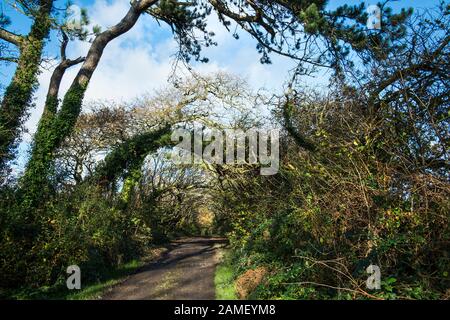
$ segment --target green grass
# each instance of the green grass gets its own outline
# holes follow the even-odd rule
[[[216,268],[214,281],[215,285],[215,289],[216,299],[221,300],[238,300],[235,292],[234,283],[233,269],[229,259],[225,256],[220,263]]]
[[[144,262],[137,260],[133,260],[129,262],[124,264],[118,268],[114,270],[106,277],[104,281],[99,282],[88,285],[80,290],[71,290],[72,293],[68,294],[65,298],[68,300],[89,300],[98,298],[105,290],[115,285],[121,281],[125,277],[133,273],[138,269],[144,265]]]
[[[65,283],[49,287],[42,287],[38,289],[30,290],[21,290],[4,294],[6,299],[23,300],[43,299],[64,300],[87,300],[96,299],[107,289],[123,280],[127,276],[135,272],[146,263],[140,260],[132,260],[129,262],[125,263],[119,267],[111,270],[103,274],[102,279],[98,281],[84,284],[83,282],[80,290],[70,290],[66,288]]]

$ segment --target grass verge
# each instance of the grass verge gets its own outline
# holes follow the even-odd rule
[[[67,294],[65,297],[66,300],[91,300],[100,298],[104,291],[121,282],[127,276],[135,272],[145,264],[145,262],[138,260],[133,260],[129,262],[124,264],[118,268],[114,270],[102,281],[95,283],[89,284],[85,287],[80,290],[71,290],[71,293]]]
[[[233,268],[232,269],[231,260],[228,256],[226,251],[222,248],[220,256],[220,261],[216,268],[215,273],[214,281],[215,285],[215,294],[217,300],[238,300],[235,292]]]
[[[52,286],[44,286],[39,288],[29,289],[19,289],[12,291],[4,292],[0,290],[0,299],[17,300],[89,300],[98,299],[105,290],[122,281],[127,276],[135,272],[146,263],[139,260],[133,260],[118,267],[103,273],[101,279],[95,282],[83,283],[82,281],[82,288],[79,290],[69,290],[64,283],[61,282]]]
[[[84,283],[82,282],[82,288],[79,290],[70,290],[66,288],[65,283],[56,285],[49,287],[43,287],[36,289],[16,290],[18,291],[5,293],[0,291],[0,298],[16,300],[92,300],[99,299],[106,290],[121,282],[128,276],[136,272],[148,262],[156,258],[167,249],[162,248],[154,249],[147,257],[140,259],[135,259],[123,264],[116,268],[103,272],[102,279],[95,282]]]

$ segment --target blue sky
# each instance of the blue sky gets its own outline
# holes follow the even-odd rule
[[[129,100],[145,93],[149,93],[167,84],[168,77],[172,71],[173,61],[172,55],[177,51],[169,27],[159,25],[150,16],[143,16],[132,30],[109,44],[88,88],[85,101],[99,100]],[[209,30],[215,31],[218,47],[207,48],[203,53],[211,60],[208,64],[193,63],[195,71],[207,73],[217,71],[225,71],[237,74],[247,79],[251,86],[256,89],[263,87],[271,90],[280,91],[290,71],[295,65],[293,61],[279,56],[272,56],[272,65],[262,65],[258,62],[260,57],[255,49],[256,42],[241,30],[239,40],[235,40],[218,22],[216,17],[213,13],[209,18]],[[51,60],[42,70],[39,79],[40,86],[35,95],[35,106],[26,124],[28,131],[24,136],[24,141],[21,145],[21,151],[26,150],[43,109],[43,103],[51,73],[58,54],[58,40],[53,32],[45,49],[45,56]],[[72,3],[87,9],[92,23],[100,25],[104,29],[118,22],[128,9],[130,0],[72,0]],[[8,4],[9,0],[1,0],[1,8],[12,20],[10,30],[22,34],[27,33],[30,26],[30,21],[16,12]],[[390,4],[395,10],[403,7],[424,8],[436,5],[440,0],[400,0]],[[68,48],[68,56],[72,58],[85,55],[89,47],[89,42],[72,42]],[[0,71],[0,84],[7,85],[14,71],[14,66],[6,67],[2,65]],[[313,78],[304,80],[311,86],[326,86],[326,74],[320,74]],[[68,87],[77,71],[75,66],[67,72],[62,83],[62,94]],[[357,4],[363,2],[358,0],[336,1],[330,0],[328,6],[333,8],[343,4]],[[67,0],[57,1],[57,7],[63,8]],[[368,0],[365,4],[374,4],[378,1]]]
[[[209,65],[199,65],[195,63],[195,67],[203,71],[213,71],[217,69],[222,69],[241,74],[249,79],[255,87],[263,86],[275,89],[281,86],[288,72],[294,66],[293,62],[284,58],[273,56],[273,65],[258,66],[259,57],[255,49],[255,41],[243,32],[240,32],[241,39],[237,41],[221,26],[217,23],[214,13],[210,19],[214,20],[210,26],[217,35],[218,47],[204,50],[210,61]],[[160,26],[151,18],[146,16],[140,19],[133,31],[115,40],[113,46],[120,51],[124,50],[136,53],[137,49],[151,59],[157,66],[157,71],[164,65],[175,51],[170,30],[167,26]],[[94,25],[98,24],[105,28],[117,22],[126,11],[130,0],[70,0],[75,4],[87,9]],[[100,92],[89,92],[88,97],[97,98],[120,98],[122,93],[123,98],[128,98],[142,89],[146,91],[151,90],[163,83],[149,76],[147,81],[142,82],[130,81],[135,86],[127,91],[110,93],[106,95]],[[30,21],[10,7],[7,0],[1,0],[1,10],[11,17],[12,23],[10,29],[18,33],[27,33],[30,26]],[[440,0],[399,0],[391,2],[390,6],[397,10],[402,7],[424,8],[436,5]],[[123,60],[117,61],[102,61],[97,73],[105,72],[110,76],[113,72],[108,72],[107,68],[116,68],[123,71],[126,62],[131,64],[140,62]],[[55,32],[53,32],[46,47],[45,54],[51,58],[56,58],[59,50]],[[4,85],[8,83],[14,71],[14,65],[7,67],[2,66],[0,73],[0,83]],[[72,51],[73,56],[84,55],[89,45],[76,43],[69,46],[69,55]],[[333,8],[343,4],[357,4],[363,2],[359,0],[329,0],[328,7]],[[60,0],[55,3],[57,7],[63,8],[67,0]],[[45,74],[50,72],[44,71],[40,79],[45,80]],[[108,76],[108,82],[116,81]],[[369,0],[366,4],[377,3]],[[42,81],[42,88],[47,84]],[[114,49],[108,48],[107,53]],[[147,77],[149,72],[145,72]]]
[[[242,58],[242,53],[250,47],[254,52],[245,52],[246,55],[252,53],[252,61],[257,62],[259,57],[254,49],[255,41],[241,31],[241,40],[237,41],[214,21],[214,30],[219,36],[219,48],[205,50],[212,64],[242,73],[246,76],[246,72],[241,70],[242,65],[234,54],[241,53],[238,57]],[[139,30],[144,32],[143,37],[123,37],[117,40],[120,48],[138,48],[152,55],[156,62],[162,62],[171,52],[155,52],[155,48],[168,43],[172,38],[169,28],[165,26],[161,27],[151,17],[143,17],[138,23]],[[72,3],[88,9],[89,14],[94,24],[97,22],[104,28],[118,21],[128,6],[130,0],[71,0]],[[27,33],[30,26],[30,20],[18,13],[8,4],[9,0],[1,0],[1,10],[11,17],[12,23],[10,29],[18,33]],[[398,0],[390,3],[390,6],[397,10],[403,7],[424,8],[436,5],[440,0]],[[280,59],[275,58],[276,67],[270,66],[265,66],[266,70],[285,71],[294,65],[287,59]],[[50,57],[57,57],[58,51],[58,43],[54,31],[46,48],[46,55]],[[1,69],[0,76],[0,83],[4,84],[8,83],[14,71],[14,65]],[[328,4],[329,8],[335,8],[345,3],[350,5],[364,2],[360,0],[330,0]],[[63,8],[67,0],[60,0],[55,3],[58,8]],[[369,0],[366,5],[378,2]],[[144,43],[138,43],[142,39]],[[248,66],[247,61],[243,65]],[[262,84],[258,81],[256,85]],[[80,50],[75,50],[77,54]],[[213,15],[211,19],[215,20]]]

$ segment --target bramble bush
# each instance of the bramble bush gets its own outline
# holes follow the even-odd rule
[[[90,186],[83,186],[74,192],[58,194],[39,209],[33,212],[27,212],[27,218],[33,221],[25,225],[23,220],[25,215],[20,205],[12,206],[2,206],[2,217],[1,266],[2,279],[1,284],[2,288],[26,286],[38,287],[44,285],[51,285],[62,281],[66,277],[65,270],[69,264],[78,264],[83,269],[83,276],[86,281],[92,281],[100,279],[105,269],[139,256],[152,239],[150,228],[143,223],[138,223],[137,213],[125,210],[120,210],[116,199],[107,197],[94,187]]]
[[[236,170],[225,179],[224,187],[218,194],[223,198],[224,214],[230,221],[229,236],[233,250],[236,275],[261,265],[270,267],[271,271],[265,282],[253,293],[252,298],[335,299],[372,298],[445,298],[449,285],[448,270],[450,266],[448,252],[449,236],[450,188],[446,176],[432,169],[414,168],[398,157],[397,149],[405,148],[410,143],[406,126],[400,134],[390,118],[382,119],[364,115],[360,110],[361,104],[356,97],[344,104],[324,99],[303,99],[303,104],[296,106],[293,118],[299,131],[308,133],[308,137],[319,147],[312,153],[299,149],[287,133],[282,140],[280,172],[275,176],[259,176],[256,169]],[[370,264],[381,266],[382,288],[379,292],[365,289],[366,267]]]

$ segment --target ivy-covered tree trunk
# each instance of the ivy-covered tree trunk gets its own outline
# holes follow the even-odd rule
[[[57,112],[58,101],[56,96],[50,97],[47,101],[43,118],[41,120],[34,138],[32,157],[29,162],[24,176],[22,180],[22,187],[26,188],[29,192],[27,192],[30,206],[35,206],[39,198],[35,195],[40,188],[45,187],[47,183],[55,152],[65,138],[71,134],[81,110],[86,89],[94,72],[97,67],[105,48],[109,42],[128,31],[135,25],[141,14],[156,2],[156,0],[143,0],[132,2],[129,10],[125,16],[119,23],[96,36],[90,48],[82,66],[69,89],[66,93],[62,102],[60,110]]]
[[[126,178],[130,178],[132,174],[136,175],[135,171],[140,169],[146,156],[150,153],[156,151],[159,147],[170,146],[172,143],[170,137],[170,125],[167,125],[159,129],[134,136],[116,147],[105,159],[102,165],[101,164],[94,174],[89,180],[95,182],[97,185],[106,186],[110,185],[127,171]]]
[[[28,107],[31,105],[32,97],[37,85],[37,77],[41,60],[42,51],[45,43],[45,39],[48,35],[51,27],[51,11],[54,0],[41,0],[39,8],[30,32],[27,36],[21,36],[13,34],[3,29],[1,38],[15,45],[19,48],[20,52],[16,70],[11,82],[6,89],[2,100],[0,112],[0,170],[4,169],[7,161],[13,158],[13,152],[15,144],[20,133],[20,128],[24,120]]]
[[[84,58],[80,57],[74,60],[66,59],[65,50],[69,38],[64,34],[64,39],[62,47],[62,61],[55,69],[52,75],[50,82],[43,113],[39,122],[37,133],[35,136],[31,157],[24,176],[22,179],[24,186],[28,191],[37,190],[46,191],[48,179],[46,174],[50,171],[48,167],[43,166],[51,162],[52,154],[48,152],[47,142],[53,140],[54,131],[48,129],[55,125],[57,120],[58,102],[58,95],[61,82],[66,70],[71,67],[84,61]],[[28,200],[30,201],[35,197],[29,195]],[[35,203],[30,203],[30,205],[35,205]]]

